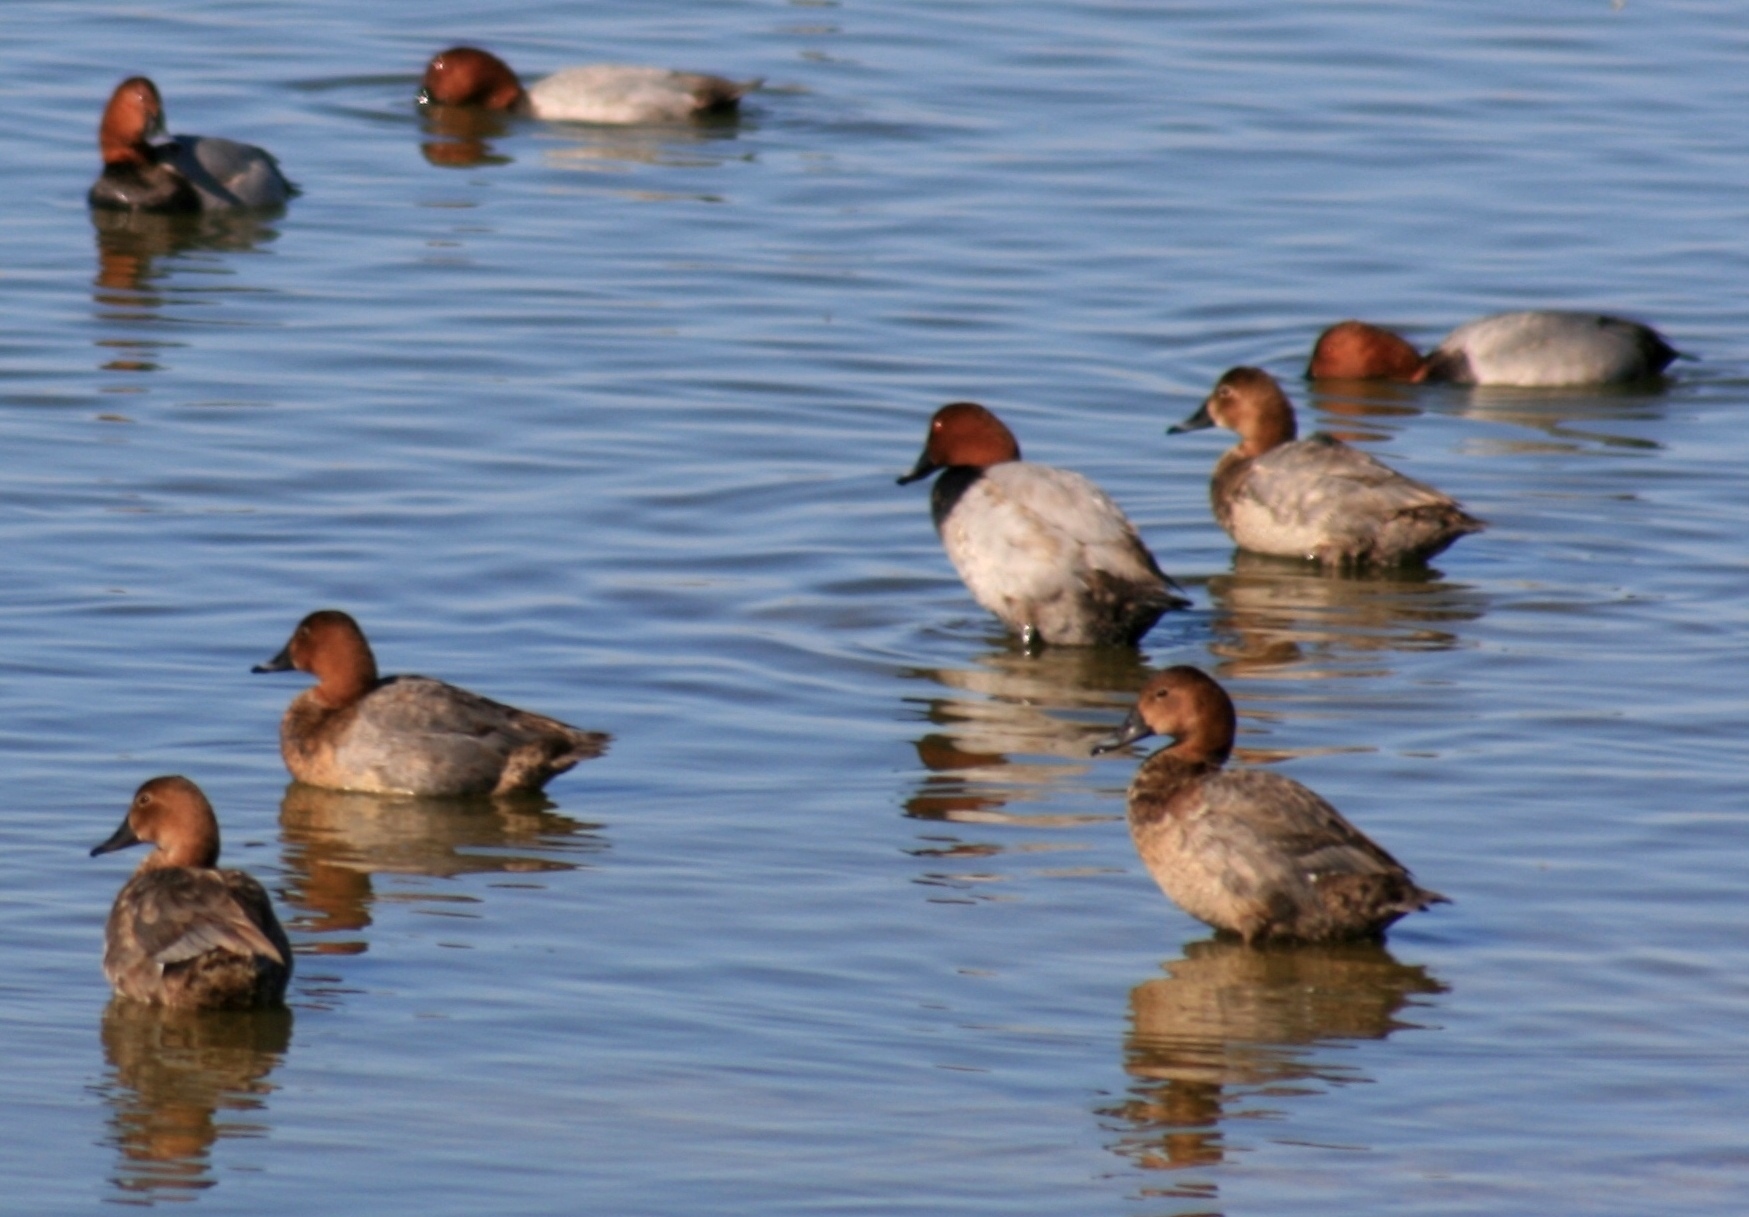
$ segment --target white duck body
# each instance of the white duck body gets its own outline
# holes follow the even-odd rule
[[[202,210],[283,205],[297,192],[282,174],[274,157],[261,148],[221,138],[179,135],[153,149],[159,164],[166,165],[186,179],[200,197]]]
[[[932,511],[947,554],[976,600],[1028,641],[1073,645],[1132,644],[1168,609],[1188,603],[1170,591],[1171,584],[1118,506],[1090,480],[1076,473],[1026,461],[1008,461],[985,468],[955,467],[944,470],[932,489]]]
[[[1239,546],[1253,552],[1310,559],[1333,564],[1393,564],[1425,560],[1484,524],[1464,512],[1455,500],[1434,488],[1395,471],[1373,457],[1320,432],[1308,438],[1280,444],[1253,458],[1230,450],[1217,465],[1211,484],[1211,505],[1218,521]]]
[[[551,120],[612,124],[683,121],[711,111],[728,109],[760,82],[735,82],[715,76],[651,67],[611,64],[597,64],[562,69],[528,89],[529,108],[535,117]]]
[[[1469,322],[1452,331],[1427,358],[1426,379],[1467,385],[1547,388],[1634,382],[1658,376],[1678,354],[1655,330],[1641,323],[1607,315],[1557,311],[1525,311],[1493,315]]]

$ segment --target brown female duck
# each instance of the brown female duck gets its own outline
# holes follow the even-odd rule
[[[1218,426],[1237,432],[1241,441],[1219,459],[1211,479],[1210,498],[1215,519],[1240,547],[1254,552],[1308,559],[1331,565],[1394,565],[1425,562],[1465,534],[1482,530],[1486,524],[1465,512],[1455,500],[1430,486],[1400,474],[1368,454],[1320,432],[1298,441],[1293,409],[1275,379],[1260,369],[1242,366],[1226,372],[1196,414],[1168,430],[1171,434]]]
[[[296,670],[314,675],[319,683],[295,697],[281,723],[282,756],[294,779],[330,789],[423,796],[501,795],[537,791],[555,776],[606,750],[608,735],[578,729],[557,720],[511,707],[437,680],[412,674],[379,678],[375,658],[358,624],[343,611],[323,610],[305,616],[280,654],[253,669],[256,673]]]
[[[201,790],[184,776],[161,776],[140,785],[119,830],[90,852],[95,856],[144,842],[156,846],[117,895],[107,925],[104,973],[119,996],[175,1008],[241,1009],[280,1005],[292,968],[291,948],[263,887],[242,870],[218,869],[219,831],[213,809]]]
[[[1218,683],[1195,667],[1175,666],[1149,679],[1119,734],[1095,748],[1097,754],[1158,732],[1174,741],[1148,758],[1135,775],[1128,795],[1128,822],[1138,851],[1165,894],[1192,916],[1252,943],[1267,939],[1328,940],[1377,937],[1402,916],[1448,899],[1416,885],[1408,871],[1314,792],[1290,778],[1268,772],[1224,770],[1236,732],[1233,703]]]

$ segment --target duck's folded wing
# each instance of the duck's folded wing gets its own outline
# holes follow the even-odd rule
[[[216,950],[247,956],[257,955],[286,963],[285,951],[265,933],[235,893],[226,873],[175,868],[144,873],[132,896],[130,927],[141,950],[163,967],[181,963]],[[266,905],[266,896],[254,882],[242,876],[258,893],[261,904]]]
[[[1026,462],[1010,462],[989,468],[981,482],[986,484],[993,503],[1015,537],[1031,539],[1033,545],[1046,536],[1058,551],[1072,555],[1081,570],[1100,571],[1126,581],[1147,585],[1171,584],[1122,510],[1098,486],[1077,472]]]
[[[1397,472],[1375,458],[1330,436],[1317,434],[1306,440],[1276,447],[1254,460],[1242,493],[1281,519],[1326,527],[1339,533],[1344,523],[1374,523],[1420,509],[1456,507],[1455,501],[1435,488]]]
[[[579,760],[601,754],[610,738],[602,733],[585,731],[552,718],[512,707],[442,681],[420,676],[396,676],[383,681],[359,706],[358,726],[391,741],[414,736],[444,737],[455,746],[479,745],[498,753],[544,738],[568,739],[581,753]]]
[[[1202,784],[1212,830],[1250,838],[1243,853],[1281,858],[1302,875],[1375,875],[1407,873],[1397,860],[1348,822],[1331,804],[1305,786],[1283,775],[1249,770],[1229,770]]]

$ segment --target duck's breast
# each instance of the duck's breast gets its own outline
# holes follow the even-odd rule
[[[724,96],[717,78],[653,67],[611,64],[597,64],[564,69],[536,83],[529,91],[530,106],[536,117],[552,120],[618,124],[688,120],[703,108],[733,100],[733,96]]]
[[[259,147],[219,138],[179,135],[162,147],[159,159],[187,179],[200,196],[205,209],[280,206],[296,192],[281,172],[274,157]]]
[[[1631,320],[1590,313],[1554,311],[1528,311],[1492,315],[1460,326],[1445,338],[1430,358],[1430,376],[1462,383],[1511,387],[1561,387],[1628,382],[1658,375],[1677,354],[1652,328]]]

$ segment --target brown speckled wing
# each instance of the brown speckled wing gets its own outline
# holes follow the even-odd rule
[[[184,868],[145,871],[130,881],[118,898],[117,911],[128,910],[127,929],[140,952],[164,967],[184,962],[219,949],[243,956],[260,955],[282,964],[290,959],[289,949],[272,913],[268,898],[257,882],[242,873]],[[277,942],[262,927],[269,924],[277,934]]]
[[[1330,803],[1300,783],[1282,775],[1250,770],[1220,772],[1203,783],[1202,788],[1209,812],[1232,830],[1253,837],[1257,848],[1277,854],[1305,875],[1366,874],[1404,874],[1404,868],[1389,854],[1348,822]]]

